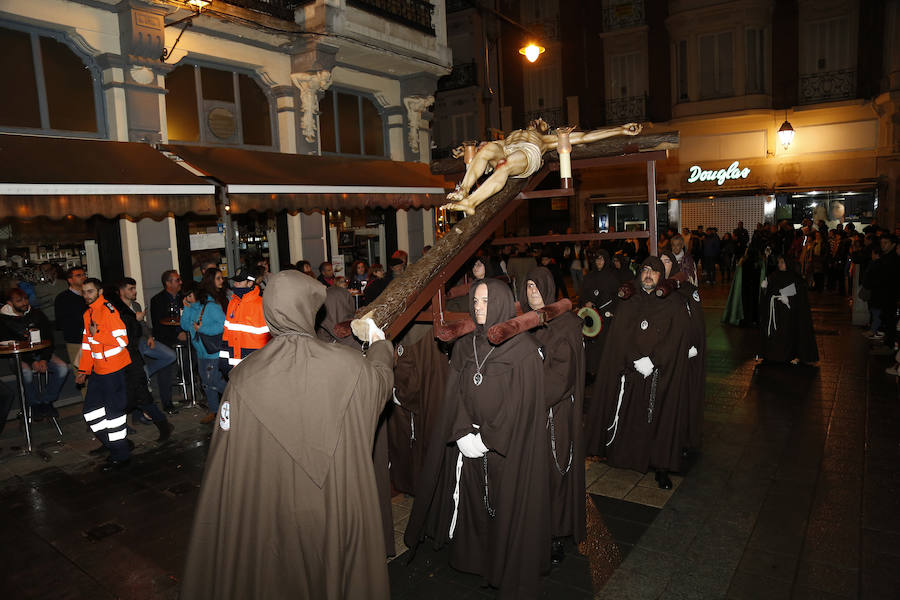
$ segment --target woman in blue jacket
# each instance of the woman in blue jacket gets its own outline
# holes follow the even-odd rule
[[[225,312],[227,305],[227,297],[222,273],[217,268],[209,268],[204,273],[201,281],[195,292],[186,297],[185,306],[181,316],[181,326],[188,334],[197,353],[201,382],[206,395],[209,412],[200,421],[207,425],[215,420],[218,409],[220,396],[224,393],[226,383],[218,365],[219,357],[217,344],[215,352],[208,352],[200,336],[221,337],[224,330]]]

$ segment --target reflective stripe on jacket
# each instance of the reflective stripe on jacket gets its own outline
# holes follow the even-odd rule
[[[262,298],[258,287],[255,286],[241,298],[236,295],[231,298],[226,313],[223,337],[223,347],[220,353],[220,359],[226,361],[229,366],[236,366],[253,351],[262,348],[271,338],[263,313]]]

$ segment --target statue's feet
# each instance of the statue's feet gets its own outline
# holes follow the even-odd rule
[[[464,202],[453,202],[441,206],[440,208],[444,210],[451,210],[462,211],[469,215],[474,215],[475,211],[475,208]]]
[[[456,189],[456,190],[452,192],[447,195],[447,199],[452,202],[461,202],[465,200],[469,195],[460,189]]]

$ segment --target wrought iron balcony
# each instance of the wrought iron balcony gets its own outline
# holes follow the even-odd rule
[[[606,123],[609,125],[616,125],[633,122],[643,122],[646,118],[646,96],[642,95],[622,98],[606,99]]]
[[[437,84],[437,91],[445,91],[463,88],[478,85],[476,62],[473,62],[454,65],[450,74],[440,78]]]
[[[428,0],[348,0],[348,4],[357,8],[399,23],[431,35],[435,35],[434,28],[432,22],[433,5]]]
[[[646,20],[645,16],[644,0],[608,0],[608,4],[603,10],[603,28],[605,32],[629,28],[644,25]]]
[[[294,13],[295,9],[301,6],[314,3],[317,0],[224,0],[225,3],[237,6],[265,14],[288,21],[294,21]]]
[[[856,98],[856,69],[850,69],[839,70],[805,75],[801,75],[799,79],[799,104],[812,104],[822,102]]]
[[[533,120],[541,117],[551,128],[561,127],[567,125],[563,121],[563,107],[556,107],[552,108],[545,108],[526,112],[524,116],[526,121],[521,125],[524,127]]]

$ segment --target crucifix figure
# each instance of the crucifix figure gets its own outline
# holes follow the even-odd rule
[[[443,209],[460,210],[472,215],[479,204],[503,188],[509,178],[528,178],[541,168],[543,153],[557,148],[558,137],[549,133],[549,126],[541,118],[531,122],[526,130],[514,130],[505,139],[488,142],[481,145],[467,169],[464,178],[455,191],[447,195],[449,203],[442,206]],[[635,136],[641,132],[642,126],[636,122],[623,125],[584,132],[570,132],[569,137],[571,145],[584,144],[619,135]],[[470,191],[475,184],[489,169],[494,172],[469,196]],[[454,158],[462,156],[462,146],[453,150]]]

